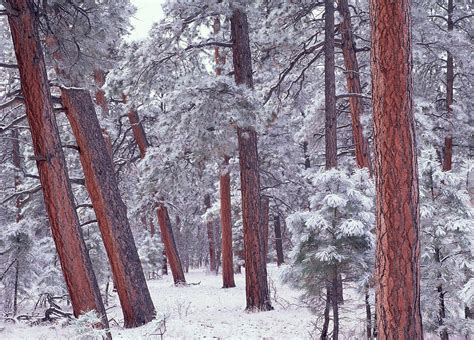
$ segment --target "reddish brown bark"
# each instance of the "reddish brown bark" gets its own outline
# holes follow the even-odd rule
[[[128,220],[126,207],[121,198],[113,167],[100,126],[90,94],[87,90],[61,88],[61,94],[67,117],[70,123],[80,151],[80,160],[84,171],[85,181],[94,209],[111,267],[124,316],[124,327],[135,327],[145,324],[154,318],[155,313],[153,303],[150,296]]]
[[[257,143],[257,134],[253,126],[237,127],[239,155],[242,203],[242,213],[244,240],[247,310],[272,310],[268,288],[266,263],[263,254],[262,240],[263,234],[260,225],[260,185]],[[233,49],[233,61],[235,82],[239,85],[243,84],[250,88],[253,88],[251,57],[247,17],[240,9],[234,9],[231,21],[231,29]]]
[[[382,339],[423,339],[420,308],[419,243],[419,200],[415,134],[414,126],[411,71],[412,67],[410,0],[371,0],[372,54],[371,64],[372,74],[372,97],[374,116],[375,140],[375,172],[377,197],[376,264],[376,274],[377,290],[376,296],[377,334]]]
[[[453,111],[452,109],[454,94],[454,62],[453,57],[450,51],[448,49],[447,54],[447,58],[446,89],[446,104],[448,124],[450,124],[446,138],[445,136],[444,148],[443,171],[450,171],[452,168],[453,142],[452,131],[452,123],[453,125],[452,116]],[[453,0],[448,0],[448,4],[447,8],[448,16],[447,20],[448,32],[450,32],[453,30],[454,26],[453,18],[454,6]]]
[[[223,167],[220,177],[220,217],[222,228],[222,266],[223,288],[230,288],[235,287],[233,264],[232,230],[231,211],[231,199],[230,176],[228,169],[229,158],[228,160],[227,156],[224,160]]]
[[[77,216],[58,129],[56,124],[43,54],[38,31],[38,20],[36,16],[37,7],[33,0],[9,0],[5,3],[17,13],[10,13],[8,17],[22,85],[22,90],[25,100],[26,111],[32,137],[34,152],[44,196],[44,200],[54,240],[70,297],[75,317],[90,310],[96,310],[102,317],[102,323],[104,327],[108,327],[108,323],[97,283],[79,225],[79,220]]]
[[[365,167],[371,171],[371,165],[367,139],[365,138],[360,118],[363,113],[364,109],[362,98],[358,95],[362,94],[358,62],[355,47],[355,43],[352,31],[351,15],[347,0],[339,0],[338,5],[338,10],[342,18],[340,25],[342,48],[345,67],[346,80],[348,93],[356,95],[349,97],[349,101],[351,114],[353,138],[355,147],[356,164],[361,168]]]
[[[101,108],[104,115],[104,116],[108,116],[109,114],[109,109],[107,101],[105,94],[105,91],[101,88],[104,86],[105,82],[105,72],[99,69],[95,69],[94,72],[94,78],[96,86],[97,86],[97,90],[95,94],[95,100],[97,105]]]
[[[128,112],[128,116],[130,124],[131,125],[134,137],[139,149],[141,158],[144,158],[147,148],[149,145],[142,123],[139,118],[138,113],[135,108],[131,108]]]
[[[268,249],[269,227],[269,198],[266,196],[262,196],[261,199],[261,226],[263,234],[263,253],[265,261],[267,261],[268,253]]]
[[[216,257],[215,246],[214,235],[213,224],[212,220],[208,218],[206,222],[207,238],[208,238],[209,248],[210,272],[211,271],[212,272],[216,271]],[[206,194],[204,198],[204,203],[207,211],[211,208],[211,202],[210,195]]]
[[[178,252],[172,229],[170,220],[167,209],[164,204],[160,203],[157,210],[158,219],[161,233],[162,240],[165,248],[166,254],[167,259],[169,263],[173,277],[175,285],[181,284],[185,284],[186,282],[180,258]]]
[[[275,243],[275,248],[277,255],[277,265],[280,266],[283,262],[284,264],[283,246],[281,228],[280,221],[280,217],[278,214],[274,215],[274,223]]]

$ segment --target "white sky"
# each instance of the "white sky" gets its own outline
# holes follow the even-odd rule
[[[135,29],[131,32],[130,39],[133,40],[137,40],[141,39],[146,38],[151,27],[153,23],[159,21],[164,16],[161,6],[164,0],[132,0],[132,3],[137,7],[137,11],[134,18],[132,18],[131,22]]]

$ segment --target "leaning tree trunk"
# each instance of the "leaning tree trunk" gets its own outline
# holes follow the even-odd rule
[[[103,87],[105,83],[105,73],[103,70],[99,69],[95,69],[94,72],[94,76],[95,84],[97,88],[95,95],[95,101],[98,106],[102,109],[102,113],[105,117],[109,115],[109,108],[106,97],[105,92],[103,89]]]
[[[231,208],[230,176],[228,167],[229,159],[226,157],[223,164],[223,168],[220,175],[220,216],[222,228],[222,268],[223,288],[230,288],[235,287],[233,263],[232,233]]]
[[[175,285],[181,284],[185,284],[186,282],[180,258],[178,252],[172,229],[170,220],[167,209],[164,204],[160,203],[157,210],[158,218],[161,234],[162,239],[166,253],[166,258],[169,263],[173,277]]]
[[[26,111],[32,137],[34,152],[44,196],[44,200],[56,247],[75,316],[87,311],[96,310],[102,317],[102,326],[109,327],[99,289],[82,235],[71,189],[58,129],[55,119],[44,59],[38,31],[38,19],[36,15],[37,5],[31,0],[8,0],[9,13],[8,17],[20,74],[23,95],[25,100]]]
[[[353,138],[355,147],[355,156],[358,167],[362,168],[366,168],[371,172],[371,167],[370,156],[367,139],[364,135],[363,128],[360,118],[364,111],[364,107],[361,96],[362,92],[359,68],[356,52],[354,39],[352,31],[351,16],[348,4],[348,0],[339,0],[338,6],[338,10],[342,17],[340,25],[343,56],[345,67],[346,80],[348,92],[350,96],[349,101],[351,114]]]
[[[144,158],[147,148],[149,145],[143,126],[142,122],[140,121],[138,113],[136,109],[132,107],[129,109],[128,114],[129,121],[131,126],[134,137],[139,149],[141,158]]]
[[[208,218],[206,221],[207,235],[209,246],[210,271],[215,272],[217,267],[216,264],[216,254],[214,236],[213,223],[212,219]],[[206,211],[210,209],[211,207],[211,199],[209,194],[206,194],[204,198],[204,202],[206,209]]]
[[[272,310],[267,279],[267,271],[262,244],[263,233],[260,226],[260,188],[259,167],[257,145],[257,134],[254,126],[237,127],[241,183],[242,207],[242,213],[244,240],[247,310]],[[247,17],[240,9],[234,9],[231,21],[231,27],[233,50],[234,77],[237,84],[253,88],[251,57]]]
[[[423,339],[420,307],[419,242],[419,204],[418,181],[412,91],[412,66],[410,0],[371,0],[371,18],[372,38],[371,49],[372,89],[375,136],[375,171],[377,199],[376,234],[376,281],[378,285],[376,294],[377,334],[382,339]]]
[[[80,151],[80,160],[84,171],[85,181],[94,209],[111,267],[124,316],[124,324],[127,328],[140,326],[152,320],[155,314],[153,303],[149,292],[127,216],[127,209],[121,198],[113,167],[112,161],[107,152],[106,144],[102,134],[90,93],[86,90],[67,88],[61,88],[61,94],[67,117],[70,123]]]
[[[279,266],[284,263],[283,246],[281,228],[280,220],[280,216],[278,214],[274,214],[274,223],[275,243],[275,248],[277,255],[277,265]]]

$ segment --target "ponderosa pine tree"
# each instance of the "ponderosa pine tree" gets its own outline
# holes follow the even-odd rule
[[[420,276],[419,259],[420,255],[418,174],[413,111],[412,84],[411,15],[410,1],[370,0],[372,39],[371,45],[372,99],[374,114],[375,142],[375,171],[377,199],[377,209],[376,286],[377,336],[386,339],[423,339],[420,305]]]
[[[260,184],[257,142],[257,133],[254,126],[237,126],[242,197],[242,213],[244,240],[246,286],[247,310],[259,310],[264,311],[272,309],[268,287],[266,263],[264,257],[263,240],[263,233],[261,227]],[[231,20],[233,54],[234,77],[237,84],[253,88],[252,62],[249,41],[249,28],[246,14],[242,9],[234,8]],[[253,115],[256,113],[248,113]]]
[[[82,313],[95,310],[101,315],[103,327],[109,327],[97,283],[81,232],[70,185],[58,130],[54,115],[52,102],[38,28],[39,22],[37,15],[35,2],[28,0],[12,0],[7,2],[9,23],[18,64],[27,114],[34,147],[35,156],[53,236],[73,306],[74,313],[77,317]]]

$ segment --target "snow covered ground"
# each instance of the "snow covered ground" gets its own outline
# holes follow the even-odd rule
[[[112,321],[112,335],[114,339],[160,339],[159,321],[166,317],[166,330],[163,339],[185,339],[208,338],[237,339],[259,339],[263,338],[284,339],[309,339],[315,317],[309,310],[301,304],[298,298],[299,292],[282,283],[280,279],[281,268],[269,264],[269,274],[272,290],[272,298],[277,297],[273,304],[275,310],[267,312],[255,313],[245,313],[245,278],[243,274],[237,274],[235,278],[237,287],[230,289],[222,289],[221,277],[207,272],[203,269],[199,270],[193,270],[185,276],[189,283],[201,283],[184,287],[174,287],[171,275],[158,280],[149,280],[148,284],[157,312],[157,321],[135,329],[124,329],[118,326]],[[0,325],[0,339],[70,339],[77,336],[73,327],[62,327],[58,325],[32,327],[25,324],[18,323],[14,325]],[[115,319],[119,326],[123,324],[120,308],[116,307],[109,310],[109,319]],[[165,329],[161,323],[161,330]]]

